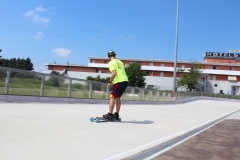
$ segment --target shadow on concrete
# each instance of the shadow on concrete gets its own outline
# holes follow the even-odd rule
[[[126,123],[139,124],[152,124],[156,122],[150,120],[138,121],[132,120],[134,121],[122,121],[119,123]]]

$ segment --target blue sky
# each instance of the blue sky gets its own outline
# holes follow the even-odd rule
[[[36,71],[41,71],[45,68],[44,63],[54,63],[54,62],[66,64],[69,58],[70,64],[80,64],[87,65],[89,61],[88,56],[93,56],[106,57],[107,51],[111,49],[116,51],[118,57],[127,58],[137,58],[174,60],[176,25],[176,16],[177,0],[74,0],[63,1],[51,0],[32,1],[28,0],[0,0],[1,9],[0,12],[0,48],[3,50],[1,54],[4,58],[31,58]],[[230,50],[240,50],[240,0],[180,0],[179,31],[179,37],[178,60],[192,60],[203,61],[203,52],[227,52]]]

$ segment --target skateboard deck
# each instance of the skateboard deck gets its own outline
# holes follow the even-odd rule
[[[121,118],[118,119],[120,120],[114,120],[113,118],[113,121],[111,121],[102,117],[95,117],[97,118],[90,117],[90,121],[93,122],[99,123],[102,122],[120,122],[121,120]]]

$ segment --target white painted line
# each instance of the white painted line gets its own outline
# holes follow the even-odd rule
[[[225,114],[223,115],[208,121],[195,126],[179,132],[175,133],[171,135],[157,140],[146,144],[136,148],[132,149],[128,151],[123,152],[113,156],[109,157],[103,160],[109,160],[115,158],[116,158],[123,155],[131,152],[136,151],[143,148],[158,142],[172,137],[179,134],[184,133],[199,127],[211,122],[221,118],[222,117],[229,115],[232,113],[237,112],[235,111],[240,111],[238,110],[231,112],[227,114]]]
[[[159,152],[156,153],[144,159],[145,160],[150,160],[165,152],[178,145],[184,142],[198,134],[206,130],[219,123],[227,118],[226,116],[225,118],[219,121],[218,121],[215,123],[207,127],[200,131],[199,131],[192,135],[180,141],[175,144],[164,149]],[[237,111],[239,111],[238,109]]]

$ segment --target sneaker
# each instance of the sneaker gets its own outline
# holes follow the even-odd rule
[[[115,112],[113,115],[112,115],[114,120],[119,120],[119,114]]]
[[[104,115],[103,114],[103,118],[104,118],[110,121],[113,121],[113,115],[109,113]]]

